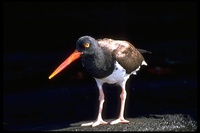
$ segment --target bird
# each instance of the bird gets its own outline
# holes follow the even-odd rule
[[[58,66],[48,78],[51,79],[74,61],[81,58],[82,65],[91,75],[95,79],[99,92],[99,105],[97,118],[94,122],[84,123],[80,126],[90,126],[94,127],[100,125],[108,124],[115,125],[113,124],[123,123],[127,124],[130,122],[124,118],[124,112],[126,100],[127,93],[125,88],[127,80],[129,79],[130,75],[136,75],[138,70],[140,69],[142,65],[147,65],[147,64],[142,54],[145,53],[152,53],[149,51],[135,48],[129,41],[112,39],[108,38],[96,39],[90,36],[86,35],[80,37],[76,42],[76,48],[73,53]],[[120,100],[121,100],[120,105],[120,110],[118,118],[110,122],[104,121],[102,117],[103,105],[105,101],[105,97],[103,89],[103,83],[113,84],[117,84],[121,87]]]

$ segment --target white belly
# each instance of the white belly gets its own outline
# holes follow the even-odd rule
[[[117,62],[116,61],[115,68],[112,74],[107,77],[101,79],[95,78],[97,80],[103,83],[115,84],[116,83],[122,83],[124,81],[128,80],[128,79],[131,74],[126,74],[126,70]]]

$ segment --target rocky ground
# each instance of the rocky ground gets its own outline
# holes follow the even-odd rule
[[[151,115],[148,117],[133,118],[129,118],[127,119],[131,122],[129,124],[125,124],[107,125],[102,125],[95,127],[81,127],[80,125],[83,123],[88,122],[88,121],[73,123],[68,127],[63,128],[54,130],[52,131],[196,131],[197,129],[197,122],[193,120],[190,116],[186,116],[179,114],[174,115],[170,115],[166,114],[168,115]],[[107,121],[112,121],[109,119],[107,119]]]

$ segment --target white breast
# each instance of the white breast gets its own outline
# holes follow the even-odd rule
[[[127,74],[125,69],[117,62],[116,61],[115,66],[113,73],[107,77],[101,79],[95,78],[96,81],[103,83],[107,83],[112,84],[119,83],[119,84],[123,82],[123,81],[127,81],[129,77],[131,74]]]

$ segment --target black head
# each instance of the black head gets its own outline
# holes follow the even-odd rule
[[[93,38],[89,36],[83,36],[79,38],[76,43],[76,48],[79,52],[83,52],[83,54],[94,54],[94,53],[98,47],[98,42]]]

